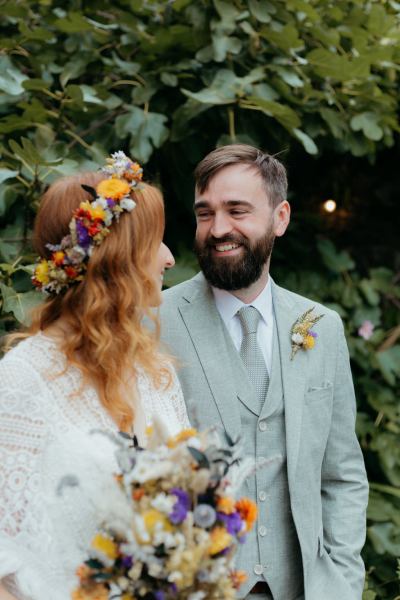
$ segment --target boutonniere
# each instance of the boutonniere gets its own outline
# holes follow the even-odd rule
[[[317,334],[311,328],[325,315],[318,315],[312,314],[315,308],[316,307],[312,307],[299,317],[292,326],[290,331],[291,337],[291,344],[292,350],[290,359],[292,360],[300,348],[304,350],[309,350],[314,347]]]

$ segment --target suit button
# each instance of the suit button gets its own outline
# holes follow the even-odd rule
[[[267,424],[266,420],[260,420],[258,426],[260,431],[265,432],[267,429]]]
[[[260,526],[258,531],[260,536],[263,537],[267,534],[267,530],[266,527],[262,526]]]
[[[261,575],[263,572],[263,566],[259,564],[256,564],[253,569],[255,574],[257,575]]]
[[[262,491],[259,492],[259,499],[262,503],[263,502],[266,500],[267,496],[266,492],[262,490]]]

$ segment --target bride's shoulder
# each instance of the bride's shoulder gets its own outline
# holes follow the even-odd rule
[[[7,384],[22,386],[26,383],[32,387],[35,381],[44,380],[49,373],[54,372],[54,367],[62,365],[62,353],[58,350],[54,341],[40,332],[24,339],[11,348],[0,361],[0,380],[4,385]]]

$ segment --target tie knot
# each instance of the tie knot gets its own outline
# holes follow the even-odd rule
[[[261,315],[255,307],[251,306],[245,306],[240,309],[237,314],[241,323],[244,335],[252,334],[257,332],[258,325]]]

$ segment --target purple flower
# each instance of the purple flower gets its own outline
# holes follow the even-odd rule
[[[172,488],[171,493],[177,497],[177,500],[173,507],[172,511],[169,515],[169,518],[172,523],[176,525],[181,523],[185,520],[188,511],[190,507],[190,499],[188,494],[183,490],[179,488]]]
[[[106,201],[109,209],[112,209],[115,205],[116,204],[114,200],[110,198],[107,198]]]
[[[91,239],[87,229],[81,220],[77,219],[76,222],[76,230],[78,242],[81,247],[87,249],[91,242]]]
[[[155,600],[165,600],[165,592],[161,590],[158,590],[154,592],[153,593]]]
[[[311,330],[309,330],[308,333],[308,335],[312,336],[313,338],[317,338],[318,336],[319,335],[315,332]]]
[[[125,568],[129,569],[132,567],[133,563],[133,558],[130,556],[125,556],[123,557],[122,558],[122,564]]]
[[[178,590],[177,585],[175,583],[171,583],[170,586],[170,590],[172,594],[176,594]]]
[[[218,520],[223,522],[229,534],[234,535],[238,534],[242,528],[243,522],[239,514],[236,512],[229,514],[227,514],[220,512],[217,513]]]

